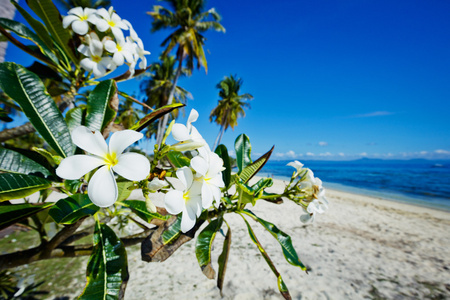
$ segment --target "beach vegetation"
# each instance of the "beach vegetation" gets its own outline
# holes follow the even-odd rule
[[[176,102],[172,102],[183,63],[192,71],[194,59],[206,69],[203,48],[204,39],[201,33],[210,28],[223,32],[218,15],[213,9],[204,12],[204,1],[168,1],[175,12],[156,5],[152,14],[155,29],[183,26],[183,30],[177,29],[165,42],[167,48],[160,66],[155,66],[152,89],[158,85],[156,74],[163,71],[164,86],[153,108],[118,89],[117,82],[127,80],[145,72],[148,52],[130,22],[121,18],[112,8],[73,8],[63,17],[51,0],[28,0],[28,4],[40,20],[35,19],[14,2],[31,26],[0,18],[0,30],[7,39],[52,71],[52,78],[13,62],[0,63],[0,87],[9,103],[22,112],[32,128],[27,133],[37,132],[45,143],[27,149],[2,145],[0,149],[0,229],[18,226],[27,230],[19,234],[30,238],[13,250],[0,253],[0,271],[11,270],[27,265],[41,266],[48,260],[88,257],[85,288],[78,291],[79,299],[123,299],[128,281],[134,275],[128,264],[127,248],[140,243],[143,262],[161,262],[167,260],[183,245],[194,239],[190,246],[195,252],[199,268],[208,279],[215,279],[221,293],[224,288],[228,260],[232,250],[232,228],[227,220],[229,214],[238,214],[249,234],[249,242],[254,244],[275,276],[279,291],[285,299],[291,299],[287,285],[253,228],[259,226],[268,232],[276,241],[287,263],[303,271],[308,271],[290,236],[270,220],[263,219],[250,209],[262,200],[278,206],[287,200],[298,204],[310,219],[325,211],[328,203],[320,180],[299,162],[289,164],[296,169],[282,194],[269,192],[274,179],[255,177],[272,155],[274,147],[253,161],[251,139],[243,133],[237,137],[234,146],[236,172],[232,172],[233,161],[226,146],[222,144],[211,149],[194,124],[199,116],[196,110],[191,110],[186,124],[177,123],[174,118],[167,127],[161,126],[162,137],[155,145],[152,154],[132,147],[156,121],[185,106],[183,97],[188,94],[179,88]],[[240,79],[230,76],[220,87],[224,101],[228,97],[237,104],[222,107],[227,121],[219,120],[223,130],[236,125],[236,120],[251,95],[239,95]],[[80,274],[79,260],[74,260],[72,265],[75,270],[61,268],[60,264],[51,264],[46,270],[68,271],[63,284],[73,274]],[[216,264],[210,255],[218,232],[224,235],[221,253]],[[25,134],[17,128],[4,136],[5,141]],[[176,58],[167,56],[173,47],[178,47]],[[131,103],[142,108],[146,115],[133,110]],[[33,289],[42,284],[40,280],[30,284]],[[178,62],[177,71],[173,77],[175,58]],[[25,293],[26,285],[22,285],[17,292]],[[23,44],[22,39],[30,40],[34,45]],[[162,205],[154,201],[158,197],[163,199]],[[170,134],[176,142],[167,142]],[[112,77],[120,69],[123,74]],[[139,229],[132,231],[130,223]],[[8,290],[8,279],[3,289]],[[172,90],[167,98],[167,89]]]

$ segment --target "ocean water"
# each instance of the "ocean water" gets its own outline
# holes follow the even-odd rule
[[[387,199],[411,203],[450,211],[450,161],[436,161],[420,160],[398,161],[362,159],[353,161],[302,161],[306,167],[312,169],[316,177],[320,178],[324,183],[324,187],[351,192],[375,196]],[[275,161],[269,160],[260,172],[260,176],[272,176],[276,178],[285,180],[290,178],[295,169],[285,165],[290,161]]]

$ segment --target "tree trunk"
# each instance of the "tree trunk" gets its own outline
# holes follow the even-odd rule
[[[184,51],[181,47],[178,52],[179,52],[178,61],[179,64],[177,70],[173,83],[172,87],[170,91],[169,98],[167,104],[168,105],[172,104],[176,87],[177,86],[177,82],[181,74]],[[169,114],[165,114],[162,120],[161,126],[158,130],[156,143],[160,146],[165,132],[165,131],[168,121]]]
[[[31,133],[35,132],[36,130],[30,122],[29,122],[17,127],[9,129],[6,129],[0,132],[0,142],[3,142],[12,139]]]
[[[217,137],[212,150],[214,151],[217,146],[220,145],[220,142],[223,135],[225,131],[225,124],[227,121],[227,117],[229,112],[227,109],[225,115],[222,120],[221,127],[220,131]]]

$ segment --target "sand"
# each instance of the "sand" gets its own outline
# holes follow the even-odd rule
[[[318,216],[313,224],[304,226],[300,221],[301,208],[288,200],[279,206],[259,200],[251,210],[262,218],[275,224],[290,236],[302,262],[310,269],[308,274],[284,260],[279,243],[259,225],[249,220],[256,234],[277,267],[294,299],[450,299],[450,213],[371,197],[332,190],[327,190],[330,207],[326,213]],[[148,263],[141,261],[138,248],[128,252],[130,276],[125,299],[222,299],[215,281],[207,279],[201,272],[194,253],[195,240],[183,245],[172,257],[162,263]],[[282,299],[278,291],[276,278],[249,237],[245,224],[239,215],[229,214],[225,216],[232,229],[232,244],[224,286],[224,299]],[[218,233],[212,252],[214,267],[217,272],[217,259],[222,250],[223,236]],[[276,180],[271,192],[281,192],[286,184],[280,180]]]
[[[260,200],[251,210],[260,217],[275,224],[290,236],[301,260],[309,269],[309,274],[291,265],[285,260],[278,242],[259,225],[249,219],[258,238],[281,274],[293,299],[450,299],[450,213],[442,211],[345,192],[327,189],[327,197],[330,202],[330,209],[324,214],[318,215],[312,225],[304,225],[298,220],[303,210],[292,202],[286,201],[279,206]],[[227,214],[226,218],[232,229],[232,243],[222,298],[214,280],[207,279],[202,273],[195,257],[195,240],[185,244],[166,261],[161,263],[148,263],[141,260],[140,246],[127,248],[130,277],[125,295],[127,299],[282,299],[278,291],[276,278],[249,237],[246,226],[241,217],[235,214]],[[213,268],[217,271],[217,259],[221,252],[224,236],[217,234],[212,253]],[[70,296],[77,296],[85,285],[84,270],[78,270],[72,285],[79,292]],[[282,192],[286,183],[276,179],[269,191]],[[53,202],[65,195],[53,193]],[[138,190],[131,198],[135,199],[142,196]],[[160,199],[156,204],[163,205]]]

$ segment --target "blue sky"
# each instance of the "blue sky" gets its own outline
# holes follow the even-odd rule
[[[210,0],[206,8],[214,7],[222,16],[226,33],[208,32],[206,46],[209,71],[207,75],[203,70],[195,71],[191,77],[180,79],[180,85],[192,93],[194,98],[187,106],[187,114],[192,107],[200,113],[199,120],[194,124],[211,145],[214,141],[220,127],[209,122],[209,113],[217,105],[218,91],[215,86],[226,75],[235,74],[245,80],[241,91],[253,94],[252,107],[234,130],[228,129],[221,142],[233,150],[234,140],[240,133],[246,133],[252,142],[254,154],[263,153],[275,145],[274,159],[352,159],[361,157],[398,158],[450,158],[450,124],[448,116],[450,112],[450,6],[450,1],[417,1],[413,0],[379,1],[350,0],[340,1],[226,1]],[[162,49],[159,45],[169,32],[150,33],[151,17],[145,14],[157,1],[113,1],[114,8],[121,17],[130,21],[150,52],[149,61],[156,61]],[[131,81],[118,86],[130,94],[138,92],[139,81]],[[25,64],[19,54],[11,50],[5,59]]]

